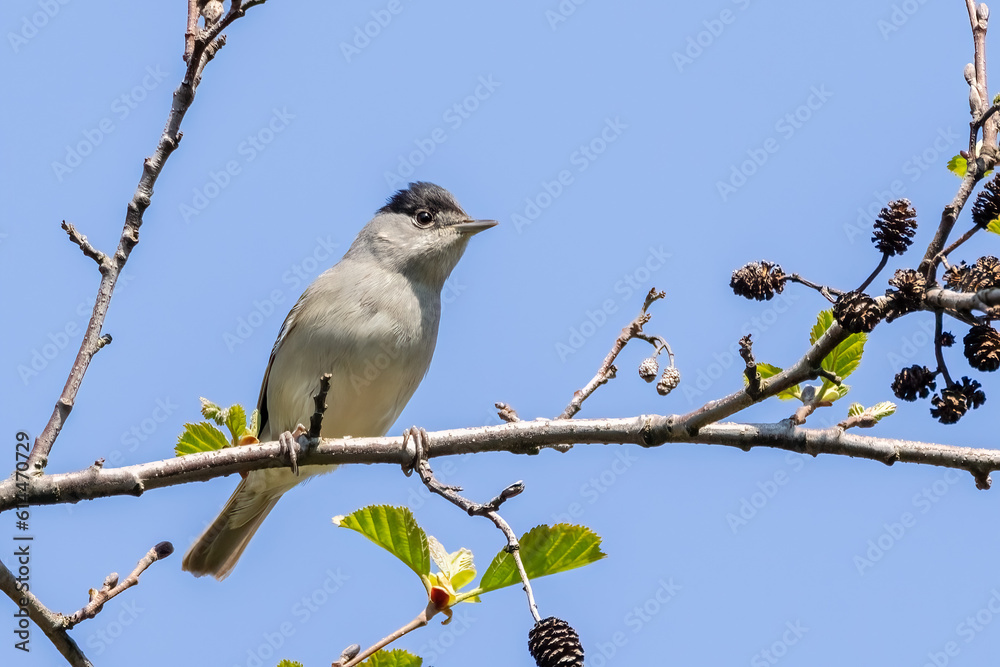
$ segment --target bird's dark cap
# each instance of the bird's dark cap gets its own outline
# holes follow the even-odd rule
[[[415,182],[409,184],[408,188],[400,190],[387,200],[387,204],[380,209],[377,213],[395,213],[411,216],[421,209],[426,209],[434,213],[449,211],[465,216],[465,213],[450,192],[435,184],[427,182]]]

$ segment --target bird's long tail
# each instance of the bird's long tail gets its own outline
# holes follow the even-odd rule
[[[247,483],[256,472],[242,480],[219,515],[194,543],[183,559],[182,569],[198,576],[211,575],[220,581],[229,575],[253,536],[286,489],[281,487],[260,489],[258,484]]]

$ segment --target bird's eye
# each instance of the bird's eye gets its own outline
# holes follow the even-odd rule
[[[426,227],[432,224],[434,218],[432,213],[426,210],[420,210],[415,214],[415,219],[418,226],[422,227]]]

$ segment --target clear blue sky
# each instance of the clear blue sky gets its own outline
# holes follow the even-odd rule
[[[736,298],[727,286],[732,269],[762,257],[841,289],[858,285],[878,261],[865,211],[900,193],[912,200],[921,222],[914,249],[887,269],[915,265],[958,181],[944,165],[967,141],[968,103],[962,69],[973,53],[964,3],[873,2],[543,3],[313,3],[272,0],[229,29],[229,43],[210,66],[183,128],[185,137],[164,170],[106,324],[115,341],[97,356],[53,455],[50,471],[168,458],[184,422],[198,419],[198,396],[252,405],[281,319],[306,283],[341,256],[358,230],[401,182],[423,178],[450,188],[470,213],[502,222],[473,240],[449,287],[436,356],[428,375],[391,433],[416,423],[430,430],[495,423],[494,401],[511,402],[524,418],[553,417],[590,377],[651,286],[668,291],[647,329],[670,339],[683,377],[680,389],[664,399],[634,373],[646,350],[627,348],[617,378],[588,401],[581,417],[685,412],[742,384],[732,347],[752,330],[758,359],[784,366],[802,354],[822,298],[795,286],[767,305]],[[604,536],[606,561],[536,583],[541,612],[566,618],[581,632],[590,665],[914,665],[982,665],[1000,649],[999,493],[976,491],[970,476],[934,468],[675,444],[658,449],[588,446],[531,457],[487,455],[437,462],[438,471],[480,500],[521,478],[528,491],[504,508],[518,532],[572,515]],[[125,574],[152,544],[170,539],[179,551],[72,634],[98,665],[274,665],[279,657],[326,665],[349,643],[370,644],[421,609],[423,590],[411,572],[354,533],[332,527],[329,518],[371,503],[408,504],[424,527],[451,548],[471,547],[482,571],[503,542],[489,522],[469,519],[387,465],[338,470],[286,495],[231,576],[222,584],[180,572],[181,555],[232,492],[232,478],[107,500],[33,510],[33,589],[55,610],[74,612],[111,570]],[[182,71],[184,3],[18,1],[5,4],[2,197],[4,428],[11,468],[16,430],[38,435],[66,378],[99,277],[58,226],[69,219],[101,249],[112,250],[145,156],[153,150]],[[432,625],[399,643],[438,667],[525,663],[529,616],[520,590],[507,589],[460,609],[452,626]],[[933,363],[926,313],[879,327],[853,380],[852,398],[868,405],[892,398],[888,385],[900,365]],[[997,378],[980,376],[990,400],[955,427],[933,422],[927,402],[903,406],[875,434],[996,447]],[[36,631],[29,657],[12,649],[11,616],[0,627],[0,663],[55,666],[59,656]],[[777,421],[794,408],[772,400],[739,416],[747,421]],[[809,420],[820,427],[843,419],[847,401]],[[993,238],[977,239],[964,259],[998,251]],[[953,373],[973,375],[956,348],[948,353]],[[759,506],[743,525],[732,522],[746,502]],[[11,540],[14,518],[4,515],[0,539]]]

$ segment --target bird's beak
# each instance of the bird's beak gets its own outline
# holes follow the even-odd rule
[[[470,235],[475,234],[497,225],[499,221],[493,220],[476,220],[468,219],[455,224],[456,229],[461,232]]]

